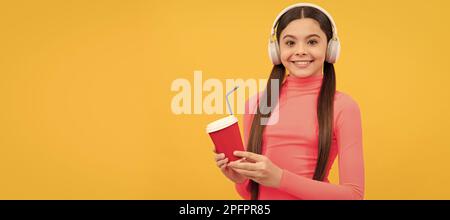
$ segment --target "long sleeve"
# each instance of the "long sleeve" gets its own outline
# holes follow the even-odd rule
[[[239,184],[235,184],[235,186],[236,190],[242,198],[246,200],[250,200],[251,198],[249,197],[251,197],[250,193],[248,189],[249,184],[249,180],[248,179],[243,183]]]
[[[356,199],[363,199],[364,195],[364,169],[362,141],[361,114],[357,103],[351,99],[346,99],[336,117],[335,130],[338,147],[339,171],[339,185],[313,180],[296,174],[283,168],[283,173],[279,188],[279,190],[286,192],[300,199],[313,200],[317,199],[322,200],[335,199],[339,200]]]
[[[243,127],[244,145],[247,150],[248,138],[249,140],[249,134],[251,127],[252,121],[254,114],[253,114],[255,110],[252,108],[251,110],[249,107],[249,102],[252,102],[251,106],[255,106],[256,104],[254,99],[250,99],[245,102],[245,112],[243,118]],[[243,183],[239,184],[235,184],[236,191],[238,192],[240,196],[244,199],[250,200],[251,195],[248,188],[249,184],[249,180],[247,180]]]

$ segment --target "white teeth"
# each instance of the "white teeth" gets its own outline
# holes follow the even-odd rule
[[[294,61],[295,64],[307,65],[308,64],[312,62],[310,61]]]

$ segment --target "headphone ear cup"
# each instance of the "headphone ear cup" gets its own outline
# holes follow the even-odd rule
[[[329,63],[336,63],[339,57],[340,53],[340,44],[339,40],[335,39],[331,39],[328,44],[328,46],[326,56],[326,61]]]
[[[279,51],[279,47],[277,42],[269,41],[269,45],[268,47],[269,51],[269,55],[273,64],[276,65],[277,65],[281,64],[281,61]]]

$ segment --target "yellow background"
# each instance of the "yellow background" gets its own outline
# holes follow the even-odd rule
[[[223,177],[213,160],[212,143],[205,131],[205,124],[224,115],[173,115],[170,108],[171,99],[176,93],[169,90],[172,80],[186,77],[192,84],[194,70],[203,70],[203,79],[267,78],[271,67],[267,54],[267,40],[273,20],[282,9],[297,1],[91,1],[31,1],[1,1],[0,9],[0,199],[239,199],[231,182]],[[366,185],[366,199],[450,199],[449,145],[450,105],[449,38],[450,7],[447,1],[366,1],[312,1],[327,9],[336,21],[342,46],[342,55],[336,66],[338,90],[348,93],[359,103],[362,112]],[[336,183],[338,178],[336,165],[330,179]]]

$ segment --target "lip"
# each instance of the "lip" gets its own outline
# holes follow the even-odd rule
[[[310,64],[314,62],[314,60],[295,60],[290,62],[295,66],[299,68],[307,68]],[[304,62],[306,61],[310,62],[306,64],[295,63],[298,62]]]

